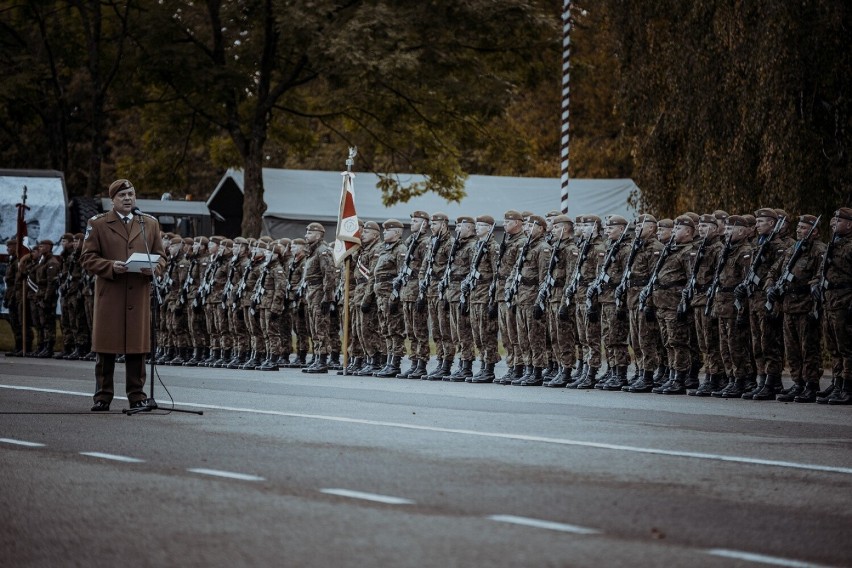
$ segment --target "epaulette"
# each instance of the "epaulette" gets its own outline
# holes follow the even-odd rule
[[[97,219],[101,218],[107,215],[110,212],[104,212],[99,214],[98,214],[90,218],[89,221],[93,221]]]
[[[150,214],[146,213],[141,213],[142,216],[148,217],[156,221],[157,221],[157,218]]]

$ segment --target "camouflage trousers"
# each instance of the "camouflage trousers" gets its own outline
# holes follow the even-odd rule
[[[76,317],[76,306],[73,297],[67,297],[63,296],[60,300],[60,328],[63,338],[63,347],[65,351],[71,351],[76,344],[74,320]]]
[[[232,349],[238,352],[243,353],[247,352],[250,344],[249,337],[246,325],[244,312],[241,306],[232,307],[229,303],[227,307],[229,328],[232,340]]]
[[[251,351],[262,351],[265,347],[265,343],[262,331],[260,327],[259,310],[255,309],[255,313],[252,315],[250,306],[246,306],[241,308],[243,312],[243,316],[248,336],[249,347]]]
[[[15,304],[9,307],[9,321],[14,335],[16,348],[23,348],[23,329],[22,314],[19,308],[19,304],[16,302]],[[27,325],[27,343],[26,348],[31,351],[32,348],[32,343],[33,334],[32,325]]]
[[[558,315],[561,304],[561,302],[551,302],[548,306],[548,311],[545,316],[547,319],[547,324],[550,331],[551,343],[551,352],[553,360],[560,365],[569,368],[573,366],[576,359],[576,316],[574,312],[571,312],[570,318],[566,321],[561,320]]]
[[[405,334],[411,346],[411,355],[413,359],[417,359],[428,360],[430,355],[429,332],[429,324],[428,313],[421,313],[416,310],[416,301],[402,301],[403,314],[405,319]]]
[[[584,361],[592,368],[600,369],[602,358],[601,327],[600,318],[596,321],[589,321],[586,308],[586,304],[584,301],[575,304],[577,323],[578,321],[578,340],[582,348]],[[585,297],[585,289],[582,292],[578,291],[576,297]]]
[[[451,328],[450,313],[448,309],[448,304],[436,297],[428,297],[430,329],[433,340],[436,345],[436,354],[439,359],[453,359],[456,353],[453,341]]]
[[[603,342],[606,360],[610,368],[621,366],[628,366],[630,362],[628,350],[629,320],[624,311],[620,317],[616,312],[615,303],[601,303],[601,337]]]
[[[356,312],[357,321],[356,330],[364,355],[373,356],[384,351],[384,340],[379,331],[378,311],[375,305],[371,308],[369,312],[365,313],[360,310],[360,300]]]
[[[56,315],[57,299],[54,298],[45,300],[38,313],[39,317],[39,326],[41,330],[42,340],[48,345],[50,350],[53,350],[56,337]]]
[[[756,369],[757,374],[767,374],[780,375],[783,368],[783,320],[768,313],[764,307],[766,299],[757,293],[751,300],[752,309],[750,314],[751,328],[751,340],[753,347]]]
[[[357,324],[358,314],[360,307],[357,302],[350,300],[349,305],[349,314],[348,323],[349,327],[348,334],[348,343],[346,351],[347,355],[347,363],[349,357],[364,357],[364,351],[362,342],[359,336],[359,328]]]
[[[184,308],[170,308],[167,313],[167,331],[169,339],[169,345],[178,348],[184,348],[188,347],[190,343],[189,338],[186,314]]]
[[[332,303],[332,309],[327,316],[329,321],[328,330],[328,341],[329,339],[328,350],[329,353],[340,353],[342,345],[341,334],[342,333],[341,312],[336,309],[337,305]]]
[[[498,349],[498,323],[497,319],[491,319],[488,314],[488,303],[473,303],[471,307],[470,320],[474,344],[479,352],[482,361],[487,364],[499,362],[501,358]]]
[[[306,304],[300,300],[292,309],[292,330],[296,337],[296,344],[297,352],[306,353],[311,351],[310,336]]]
[[[783,317],[783,327],[784,345],[791,376],[794,380],[817,381],[823,376],[823,370],[821,358],[822,352],[822,335],[819,328],[819,322],[810,317],[808,313],[785,313]]]
[[[216,304],[208,304],[209,309],[211,309],[214,321],[214,325],[218,339],[218,347],[222,349],[231,349],[233,343],[232,336],[229,332],[228,311],[217,302]]]
[[[704,314],[705,305],[695,306],[694,312],[695,331],[698,341],[700,351],[703,357],[705,372],[711,374],[725,373],[725,369],[721,354],[720,343],[719,320]]]
[[[325,354],[331,354],[330,323],[329,314],[322,314],[322,301],[320,301],[306,303],[306,310],[309,330],[314,354],[320,355]]]
[[[389,296],[379,296],[376,301],[378,307],[379,323],[380,330],[385,342],[386,354],[401,357],[405,355],[405,326],[403,318],[398,307],[396,309],[396,313],[392,313],[392,303]],[[399,307],[399,302],[395,304]]]
[[[662,339],[667,351],[670,368],[679,371],[689,371],[692,360],[690,345],[690,326],[687,318],[683,320],[678,319],[676,312],[671,310],[658,310],[657,315]]]
[[[452,341],[455,346],[457,354],[461,360],[471,360],[475,359],[473,336],[469,314],[463,314],[458,300],[450,303],[450,324]]]
[[[726,374],[737,379],[744,379],[754,374],[754,368],[750,348],[750,338],[748,325],[738,324],[736,317],[727,318],[719,318],[720,344],[721,356],[726,368]]]
[[[190,303],[188,308],[187,319],[190,341],[193,348],[209,347],[210,337],[207,332],[205,311],[202,306],[195,307]]]
[[[852,311],[852,307],[847,309],[829,310],[824,311],[824,323],[823,328],[826,347],[834,362],[835,369],[834,376],[852,381]]]
[[[263,341],[262,350],[270,357],[275,356],[276,358],[282,354],[281,335],[281,329],[282,319],[279,313],[271,309],[261,308],[259,311],[259,320]]]
[[[633,309],[628,310],[631,328],[636,330],[636,334],[638,337],[638,351],[635,351],[639,368],[646,370],[654,370],[661,365],[660,351],[659,346],[661,342],[661,335],[659,323],[656,318],[648,319],[645,314],[639,310],[638,305]]]
[[[498,325],[503,346],[507,353],[506,358],[507,364],[511,367],[523,364],[523,355],[520,348],[515,310],[505,302],[501,300],[498,304]]]
[[[536,319],[533,314],[534,303],[518,305],[515,312],[518,338],[520,346],[520,353],[523,358],[524,365],[536,367],[547,367],[549,356],[546,339],[546,325],[545,318]]]
[[[221,333],[216,324],[216,311],[213,304],[208,303],[203,306],[203,315],[205,328],[207,335],[207,344],[206,346],[212,349],[219,349],[221,345]]]

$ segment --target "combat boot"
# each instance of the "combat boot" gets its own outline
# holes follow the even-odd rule
[[[588,372],[584,374],[583,378],[580,383],[577,384],[576,389],[581,390],[586,390],[594,388],[594,387],[597,382],[596,377],[598,369],[593,367],[589,367]]]
[[[549,381],[545,381],[542,386],[553,388],[564,388],[568,383],[569,370],[564,365],[560,365],[558,371]]]
[[[721,398],[741,398],[744,391],[747,379],[736,379],[731,383],[730,381],[727,387],[723,390],[721,394]]]
[[[430,376],[430,380],[434,380],[439,381],[452,374],[452,368],[453,358],[445,358],[440,369],[436,370],[435,374]]]
[[[174,366],[182,366],[184,362],[188,361],[189,355],[189,348],[181,347],[176,350],[176,354],[174,358],[166,362],[167,365]]]
[[[688,375],[684,382],[684,387],[687,389],[696,389],[699,385],[699,376],[700,370],[703,365],[701,359],[695,359],[691,364]]]
[[[472,375],[472,360],[468,360],[460,359],[456,370],[450,375],[442,380],[453,382],[465,382],[465,379]]]
[[[641,377],[635,382],[627,388],[627,392],[634,393],[650,393],[654,385],[654,371],[646,369]]]
[[[302,368],[308,365],[306,360],[307,354],[307,350],[297,351],[296,357],[292,362],[288,364],[288,368]]]
[[[607,382],[611,379],[614,374],[614,370],[612,367],[608,367],[604,374],[598,380],[594,387],[595,389],[602,390]]]
[[[807,382],[803,391],[792,400],[797,403],[815,403],[817,398],[817,393],[819,390],[819,382],[816,380],[807,381]]]
[[[558,372],[558,367],[555,361],[550,360],[547,367],[543,372],[542,375],[544,381],[550,381]]]
[[[668,366],[660,365],[656,370],[653,377],[654,386],[659,386],[668,380],[670,370]]]
[[[277,357],[270,355],[263,363],[255,368],[256,370],[261,371],[278,371],[279,367],[277,363]]]
[[[584,374],[585,370],[587,366],[584,360],[580,359],[576,361],[575,367],[571,369],[571,374],[568,378],[570,382],[575,381],[581,378]]]
[[[662,394],[669,395],[681,395],[686,394],[687,391],[685,387],[685,383],[688,379],[690,371],[688,370],[684,370],[682,371],[677,371],[674,379],[669,386],[662,390]]]
[[[337,375],[354,375],[356,371],[360,369],[363,365],[363,357],[357,356],[350,359],[347,366],[343,369],[337,371]]]
[[[229,369],[239,369],[241,365],[245,362],[245,355],[239,350],[235,350],[232,358],[228,364],[224,366]]]
[[[645,374],[645,370],[637,367],[635,372],[626,385],[622,386],[621,389],[624,392],[629,392],[629,388],[638,382]]]
[[[413,372],[409,375],[409,379],[417,380],[425,378],[427,373],[426,369],[427,365],[427,359],[419,359],[416,361],[417,365]]]
[[[289,366],[290,362],[290,352],[284,352],[278,357],[277,364],[279,367],[283,367],[285,368]]]
[[[393,356],[390,354],[381,354],[384,358],[384,362],[382,364],[382,359],[380,358],[376,360],[377,365],[381,365],[381,367],[372,373],[372,376],[378,376],[381,374],[386,373],[390,366]]]
[[[610,391],[621,391],[623,387],[629,386],[627,377],[628,367],[625,365],[620,365],[616,367],[610,380],[603,386],[603,390]]]
[[[328,364],[328,354],[323,353],[316,357],[315,358],[316,363],[303,369],[302,368],[302,372],[310,374],[327,374],[329,369]]]
[[[469,379],[465,382],[472,382],[472,380],[481,376],[485,369],[486,365],[484,359],[482,359],[479,364],[479,368],[477,372],[473,376],[468,378]]]
[[[443,366],[443,358],[436,358],[436,367],[430,372],[427,370],[426,374],[421,377],[421,380],[434,380],[434,375],[439,374]]]
[[[340,354],[338,351],[337,353],[333,352],[328,360],[328,366],[329,370],[342,370],[342,366],[340,362]]]
[[[823,389],[817,393],[817,403],[823,404],[827,403],[827,399],[830,397],[835,388],[840,388],[841,382],[842,384],[842,379],[837,378],[833,377],[831,381],[824,391]],[[821,403],[821,398],[824,399]]]
[[[373,375],[376,377],[381,378],[393,378],[400,373],[401,356],[397,355],[389,355],[386,367]]]
[[[219,358],[211,364],[211,367],[216,368],[221,368],[227,365],[231,357],[231,349],[222,349],[219,354]]]
[[[63,358],[69,360],[79,360],[83,356],[85,352],[83,351],[84,347],[83,345],[75,345],[75,348],[68,355]]]
[[[762,390],[765,384],[766,384],[767,376],[766,374],[757,375],[756,383],[746,382],[746,387],[745,391],[742,396],[743,399],[751,400],[755,394]]]
[[[523,368],[523,373],[511,381],[510,384],[515,386],[519,386],[528,379],[534,374],[534,367],[531,365],[524,365]]]
[[[576,377],[577,373],[572,375],[572,380],[565,387],[571,389],[576,389],[580,383],[582,383],[589,372],[590,368],[589,364],[584,364],[582,368],[582,372]]]
[[[828,405],[848,405],[852,404],[852,379],[844,379],[841,387],[835,389],[831,396],[828,397]]]
[[[759,385],[758,381],[762,380],[765,384],[765,374],[758,375],[755,373],[745,377],[742,390],[744,394],[751,391],[752,395],[756,392]]]
[[[533,367],[533,371],[519,386],[541,386],[544,380],[543,377],[544,368],[540,367]]]
[[[752,400],[758,401],[771,400],[775,400],[777,395],[783,388],[782,379],[780,375],[768,374],[764,383],[763,387],[752,395]]]
[[[697,389],[688,391],[688,396],[694,396],[703,397],[710,396],[713,391],[718,389],[713,382],[714,375],[708,372],[707,372],[704,379],[701,383]]]
[[[655,394],[662,394],[664,390],[670,387],[675,380],[677,370],[669,368],[669,374],[668,379],[662,384],[656,385],[652,388],[651,392]]]
[[[513,365],[507,365],[507,369],[503,376],[499,377],[494,380],[494,384],[510,384],[513,379],[514,381],[515,375],[515,369]]]
[[[160,365],[165,365],[167,361],[171,360],[174,356],[173,349],[172,347],[163,348],[159,356],[155,360],[155,364]]]
[[[795,397],[803,393],[805,389],[805,382],[801,379],[795,379],[793,384],[790,388],[786,389],[776,396],[776,400],[783,402],[789,402],[794,401]]]
[[[63,346],[63,350],[61,352],[57,352],[53,357],[55,359],[66,359],[72,352],[73,351],[70,346]]]
[[[396,378],[404,379],[408,379],[413,372],[417,369],[417,365],[418,361],[416,358],[412,357],[410,360],[410,364],[409,368],[403,371],[396,375]]]
[[[242,370],[254,370],[255,367],[259,365],[261,361],[258,358],[259,354],[256,350],[252,350],[248,360],[243,363],[239,368]]]
[[[495,363],[486,363],[484,368],[477,377],[473,377],[471,380],[472,383],[481,384],[490,383],[495,381],[495,376],[494,371]]]
[[[452,381],[452,376],[458,373],[463,363],[462,359],[459,359],[454,370],[453,371],[452,360],[450,362],[449,371],[440,379],[448,382]]]
[[[184,362],[182,366],[198,366],[200,355],[200,348],[197,347],[192,350],[192,354],[190,358]]]

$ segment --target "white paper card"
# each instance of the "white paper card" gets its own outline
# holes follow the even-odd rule
[[[136,252],[131,255],[125,262],[129,272],[139,272],[144,268],[151,268],[152,264],[155,268],[160,258],[160,255],[150,255],[150,262],[148,254]]]

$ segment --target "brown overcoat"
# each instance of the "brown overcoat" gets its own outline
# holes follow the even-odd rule
[[[96,276],[92,341],[92,351],[101,353],[132,354],[147,353],[150,349],[150,291],[151,277],[131,272],[116,274],[113,270],[113,262],[117,260],[124,261],[133,253],[145,253],[146,249],[138,216],[133,216],[133,222],[126,226],[114,210],[89,219],[84,241],[81,261],[83,268]],[[154,267],[157,274],[162,271],[166,263],[159,225],[154,217],[143,215],[145,235],[151,255],[160,255],[159,263]]]

